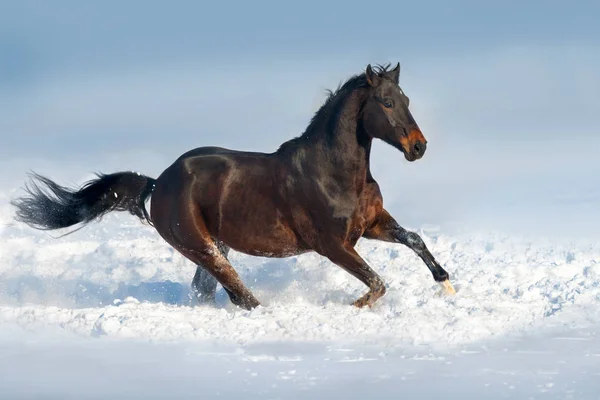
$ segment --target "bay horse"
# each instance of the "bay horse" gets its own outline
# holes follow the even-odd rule
[[[70,227],[78,224],[82,227],[112,211],[127,211],[153,226],[165,241],[197,266],[191,287],[200,304],[214,301],[218,281],[236,306],[249,310],[260,304],[227,259],[230,249],[253,256],[281,258],[314,251],[348,272],[366,285],[369,291],[352,304],[358,307],[371,306],[387,292],[384,281],[354,249],[360,237],[405,245],[416,253],[448,294],[455,294],[447,273],[435,259],[419,235],[401,227],[383,206],[382,194],[369,169],[372,139],[380,139],[400,150],[409,162],[420,159],[426,151],[427,142],[409,110],[409,99],[399,87],[400,63],[393,67],[368,65],[363,73],[353,76],[333,91],[312,118],[303,134],[284,143],[273,153],[239,151],[218,147],[200,147],[184,153],[156,179],[133,172],[102,173],[79,188],[64,188],[46,177],[33,173],[31,186],[24,187],[28,195],[10,201],[17,208],[15,219],[37,229],[48,230]],[[144,204],[151,197],[150,215]]]

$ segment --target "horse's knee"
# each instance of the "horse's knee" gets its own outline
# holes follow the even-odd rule
[[[406,242],[411,248],[418,249],[423,249],[426,247],[424,242],[420,236],[418,234],[414,232],[408,231],[406,234]]]

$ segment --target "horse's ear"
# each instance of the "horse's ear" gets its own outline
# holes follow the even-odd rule
[[[399,84],[400,65],[399,63],[399,61],[394,69],[389,71],[388,74],[393,81],[397,84]]]
[[[366,73],[365,71],[367,81],[371,87],[377,87],[381,82],[381,77],[375,73],[372,69],[371,65],[369,64],[366,69]]]

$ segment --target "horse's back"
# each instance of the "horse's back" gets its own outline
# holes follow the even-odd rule
[[[268,153],[237,150],[222,147],[212,146],[203,146],[188,151],[180,156],[177,160],[178,161],[195,157],[199,157],[215,155],[225,155],[233,157],[250,158],[266,158],[271,155]]]

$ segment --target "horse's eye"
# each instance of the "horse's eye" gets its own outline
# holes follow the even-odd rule
[[[388,108],[392,108],[393,106],[392,102],[388,101],[385,101],[384,104],[385,107]]]

